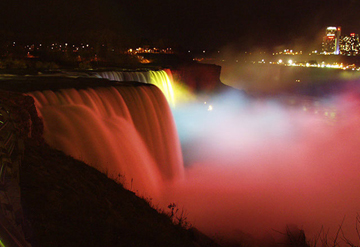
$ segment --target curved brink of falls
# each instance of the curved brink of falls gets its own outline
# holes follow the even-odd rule
[[[116,177],[120,174],[125,177],[125,183],[130,189],[153,194],[158,193],[163,181],[181,177],[183,173],[183,164],[181,150],[175,126],[168,103],[160,90],[153,86],[147,85],[133,86],[122,86],[81,90],[71,89],[64,89],[57,92],[49,91],[37,91],[29,93],[34,98],[37,109],[44,122],[44,139],[53,147],[63,151],[67,154],[81,160],[112,177]]]
[[[138,71],[134,72],[124,71],[113,71],[97,72],[96,76],[98,77],[107,79],[115,81],[133,81],[146,83],[156,85],[162,92],[171,106],[175,106],[175,99],[174,95],[173,86],[172,87],[173,82],[171,72],[168,68],[164,70],[156,71]]]

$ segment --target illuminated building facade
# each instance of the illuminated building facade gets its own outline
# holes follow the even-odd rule
[[[324,54],[332,54],[339,55],[340,53],[340,43],[341,27],[327,27],[326,32],[326,36],[323,37],[322,50]]]
[[[351,56],[355,56],[359,54],[360,44],[359,39],[359,35],[354,33],[352,33],[348,36],[345,36],[341,37],[340,42],[340,54],[345,55]]]

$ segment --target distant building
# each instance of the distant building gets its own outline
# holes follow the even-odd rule
[[[352,33],[348,36],[342,36],[340,40],[340,54],[350,56],[355,56],[359,54],[360,47],[359,36],[358,34]]]
[[[341,31],[341,27],[327,27],[326,32],[326,36],[323,37],[322,50],[324,54],[332,54],[339,55],[340,53],[340,41]]]

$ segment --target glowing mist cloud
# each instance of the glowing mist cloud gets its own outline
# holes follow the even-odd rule
[[[190,222],[207,234],[238,240],[248,233],[258,238],[268,235],[277,236],[273,229],[284,232],[286,224],[294,224],[305,230],[306,237],[313,238],[323,227],[331,242],[345,216],[342,229],[349,239],[358,245],[355,224],[356,216],[359,212],[360,198],[357,193],[360,189],[359,169],[360,153],[360,102],[357,88],[350,87],[351,93],[347,91],[338,95],[322,99],[290,97],[252,99],[237,91],[231,91],[225,94],[195,102],[192,95],[183,89],[186,100],[172,109],[182,148],[182,156],[171,113],[165,98],[155,86],[144,85],[133,87],[116,87],[81,90],[70,89],[57,92],[48,91],[30,93],[35,99],[38,110],[45,122],[45,138],[48,143],[102,170],[125,174],[128,182],[132,177],[136,187],[145,190],[158,203],[165,208],[172,202],[186,210]],[[175,86],[175,99],[180,87]]]
[[[247,232],[259,238],[269,234],[274,236],[278,235],[273,229],[284,232],[286,224],[294,224],[303,229],[309,239],[315,237],[323,226],[330,240],[334,237],[345,215],[345,220],[342,227],[346,237],[358,244],[355,229],[355,219],[360,210],[360,198],[357,194],[360,190],[360,153],[358,149],[360,145],[360,100],[352,94],[345,94],[330,100],[316,102],[315,108],[310,110],[307,97],[303,101],[308,108],[305,112],[303,105],[299,103],[295,106],[285,106],[282,101],[271,99],[251,100],[244,96],[230,93],[212,100],[213,111],[209,112],[204,102],[194,105],[173,110],[182,144],[186,167],[186,179],[168,188],[168,193],[163,199],[163,203],[175,202],[186,210],[189,220],[197,227],[209,234],[240,240]],[[326,115],[327,110],[336,107],[336,119]]]

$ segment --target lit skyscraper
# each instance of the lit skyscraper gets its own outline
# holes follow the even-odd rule
[[[322,46],[323,53],[328,54],[332,54],[339,55],[340,53],[339,45],[340,43],[341,27],[327,27],[326,32],[326,36],[323,37],[323,41]]]
[[[354,56],[359,54],[360,46],[359,35],[354,33],[352,33],[348,36],[345,36],[341,37],[340,42],[340,53],[343,55]]]

